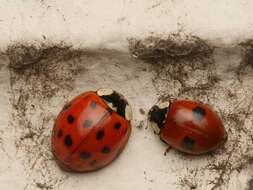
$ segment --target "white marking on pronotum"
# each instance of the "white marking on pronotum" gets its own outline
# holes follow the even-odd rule
[[[161,109],[167,108],[169,106],[170,102],[157,102],[156,105],[157,106]]]
[[[102,89],[98,89],[97,92],[98,96],[108,96],[112,94],[113,94],[113,90],[108,88],[109,89],[105,88],[100,88]],[[114,111],[117,111],[117,107],[114,107],[112,103],[111,102],[107,102],[108,106]]]
[[[149,125],[151,126],[155,133],[155,134],[159,135],[157,134],[160,134],[160,129],[156,123],[151,121],[150,121]]]
[[[100,96],[105,96],[113,94],[113,90],[111,89],[102,88],[97,90],[97,94]]]
[[[107,105],[114,111],[117,112],[117,107],[114,107],[112,103],[108,102],[107,101]]]
[[[127,104],[125,108],[125,116],[126,120],[130,121],[131,119],[132,121],[132,110],[131,106]]]

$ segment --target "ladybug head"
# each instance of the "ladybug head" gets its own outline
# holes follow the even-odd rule
[[[98,97],[99,95],[108,105],[112,110],[116,112],[121,116],[127,120],[130,121],[132,118],[132,110],[126,99],[122,95],[111,89],[101,89],[97,90]]]
[[[166,117],[168,110],[168,102],[159,103],[161,102],[159,102],[151,108],[148,114],[148,119],[150,122],[150,123],[156,134],[160,134],[160,131],[163,127],[166,119]]]

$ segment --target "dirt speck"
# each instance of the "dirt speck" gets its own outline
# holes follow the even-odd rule
[[[40,189],[45,190],[49,190],[54,188],[51,186],[49,186],[45,184],[40,183],[36,183],[36,186]]]
[[[155,181],[149,177],[147,172],[145,170],[144,173],[144,179],[149,182],[152,183]]]
[[[140,108],[139,111],[142,115],[145,115],[146,112],[145,111],[143,108]]]
[[[144,121],[140,121],[140,123],[136,126],[138,129],[142,129],[144,127],[145,123]]]

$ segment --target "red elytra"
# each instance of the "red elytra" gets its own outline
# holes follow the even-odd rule
[[[149,113],[149,119],[154,127],[155,131],[160,135],[161,140],[176,149],[183,152],[196,155],[206,153],[214,150],[224,143],[227,138],[227,134],[221,120],[217,114],[207,105],[196,101],[182,100],[175,100],[168,105],[162,108],[157,105],[152,107]]]
[[[124,148],[127,142],[131,132],[131,126],[130,121],[131,113],[131,109],[124,97],[116,92],[108,89],[101,89],[95,92],[86,92],[75,98],[67,104],[59,114],[57,118],[53,129],[51,141],[52,141],[52,151],[59,166],[64,170],[78,172],[86,172],[96,170],[105,166],[112,162],[121,152]]]

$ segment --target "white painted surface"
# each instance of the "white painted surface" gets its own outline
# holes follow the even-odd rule
[[[221,170],[213,171],[204,168],[210,164],[229,160],[225,163],[236,164],[242,160],[237,154],[242,152],[252,156],[252,151],[249,137],[242,132],[238,142],[238,133],[237,126],[230,120],[226,120],[226,128],[231,130],[225,153],[221,151],[218,155],[193,158],[182,155],[173,150],[163,157],[166,146],[154,135],[150,129],[145,130],[146,122],[146,116],[140,114],[139,109],[143,108],[146,112],[156,102],[159,95],[169,91],[169,95],[177,96],[180,89],[179,82],[170,78],[167,82],[159,78],[156,85],[151,81],[157,77],[151,66],[133,61],[128,58],[122,57],[100,56],[85,56],[66,66],[59,65],[59,70],[55,73],[60,81],[68,77],[74,80],[61,87],[54,97],[44,99],[35,95],[30,95],[30,91],[41,95],[45,78],[39,77],[42,81],[33,79],[27,83],[25,77],[15,75],[7,66],[8,60],[2,59],[0,63],[0,128],[0,153],[1,157],[0,168],[0,189],[44,189],[65,189],[123,190],[142,189],[190,189],[187,185],[180,185],[180,181],[187,179],[189,183],[197,184],[197,189],[211,189],[214,185],[207,183],[220,175]],[[63,42],[77,48],[110,48],[120,50],[126,50],[128,46],[127,38],[136,37],[143,38],[151,34],[166,35],[172,32],[182,31],[182,33],[197,35],[205,39],[209,39],[218,46],[222,43],[233,43],[251,37],[253,26],[252,10],[253,2],[249,0],[245,1],[227,0],[213,1],[209,0],[201,1],[192,0],[177,1],[173,0],[149,1],[145,0],[135,1],[128,0],[92,1],[77,0],[72,2],[65,0],[60,1],[48,0],[39,1],[32,0],[24,1],[16,1],[2,0],[0,7],[0,48],[4,51],[11,44],[18,42],[37,44],[43,43],[48,44]],[[101,87],[110,87],[124,94],[132,105],[134,118],[133,125],[133,132],[127,147],[118,160],[104,169],[93,173],[83,174],[70,174],[60,171],[53,160],[50,151],[50,131],[53,124],[53,120],[65,101],[86,90],[96,89]],[[202,101],[206,101],[213,105],[218,111],[223,112],[227,115],[238,110],[245,110],[251,105],[252,89],[252,69],[248,68],[242,78],[242,84],[237,80],[235,72],[241,60],[241,54],[235,48],[234,52],[217,51],[215,55],[215,66],[193,70],[187,66],[181,69],[186,71],[190,69],[190,79],[185,82],[190,87],[206,82],[210,69],[222,80],[207,96],[199,97]],[[225,174],[225,182],[221,189],[246,189],[248,180],[253,177],[252,166],[246,166],[241,172],[234,171],[229,175],[230,181]],[[24,119],[26,126],[19,123],[20,119],[14,118],[20,113],[15,110],[13,105],[22,94],[29,95],[29,100],[24,100],[27,107],[26,117],[31,123],[32,131],[38,133],[31,139],[19,140],[29,132],[25,131],[28,121]],[[246,117],[242,126],[252,135],[252,114]],[[70,74],[70,70],[78,70],[80,66],[84,71],[76,75]],[[233,99],[229,99],[228,94],[231,92],[237,96]],[[140,123],[144,124],[144,128],[140,130],[136,128]],[[184,94],[180,96],[194,98],[195,94],[189,95]],[[48,84],[52,88],[58,85],[53,82]]]
[[[182,31],[185,33],[190,33],[208,39],[215,40],[220,43],[230,43],[236,40],[252,37],[253,23],[253,14],[252,16],[253,2],[250,0],[214,0],[205,0],[201,1],[195,0],[184,0],[180,1],[170,0],[141,0],[137,1],[127,0],[117,0],[103,1],[95,0],[91,1],[85,0],[77,0],[70,3],[68,0],[57,1],[53,0],[28,0],[17,1],[1,0],[0,11],[0,43],[3,50],[9,45],[18,41],[38,43],[42,42],[49,43],[57,43],[62,42],[73,45],[75,47],[92,47],[126,49],[127,45],[126,39],[130,37],[143,37],[148,36],[152,33],[157,34],[167,35],[168,33]]]

